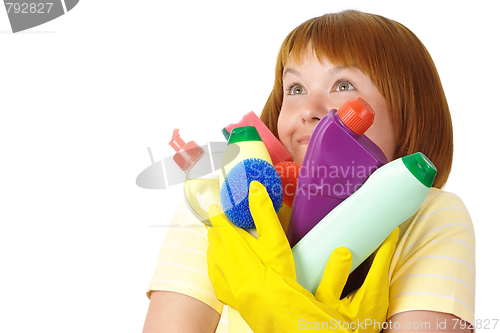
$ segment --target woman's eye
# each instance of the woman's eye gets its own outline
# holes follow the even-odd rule
[[[345,81],[339,83],[336,90],[339,91],[343,91],[352,90],[355,88],[349,82]]]
[[[305,92],[304,88],[298,85],[293,85],[289,90],[289,94],[292,95],[296,95],[303,94]]]

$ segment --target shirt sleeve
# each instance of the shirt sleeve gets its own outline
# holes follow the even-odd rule
[[[390,277],[390,305],[388,313],[388,317],[401,312],[413,310],[425,310],[441,312],[452,314],[474,324],[475,287],[475,236],[471,218],[465,206],[459,197],[454,194],[433,189],[403,234],[391,264]]]
[[[204,224],[193,217],[188,222],[186,219],[189,214],[182,214],[185,204],[181,203],[178,211],[169,227],[162,245],[154,273],[147,290],[147,296],[150,297],[152,291],[171,291],[189,296],[199,300],[210,306],[220,314],[222,314],[223,304],[216,297],[208,273],[206,252],[209,245],[207,235],[208,229]]]

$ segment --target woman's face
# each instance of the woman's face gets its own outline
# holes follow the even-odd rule
[[[280,140],[293,158],[294,162],[302,164],[309,141],[314,129],[322,117],[331,109],[338,109],[348,100],[359,97],[363,99],[370,104],[375,112],[374,123],[365,133],[372,141],[380,147],[389,161],[393,160],[395,149],[395,138],[386,101],[381,95],[369,77],[358,70],[353,70],[343,67],[337,67],[325,58],[320,62],[314,53],[310,50],[301,57],[301,61],[297,63],[290,60],[286,65],[283,72],[283,88],[284,94],[282,107],[278,120],[278,132]]]

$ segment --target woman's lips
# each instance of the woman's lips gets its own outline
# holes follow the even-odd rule
[[[302,137],[298,139],[298,144],[301,145],[307,145],[309,143],[311,136],[312,135],[305,135],[307,136],[302,136]]]

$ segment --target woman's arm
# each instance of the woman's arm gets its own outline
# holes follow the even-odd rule
[[[451,314],[432,311],[407,311],[405,312],[399,313],[392,316],[387,320],[388,329],[384,330],[384,333],[422,332],[472,332],[471,325],[463,320]]]
[[[185,333],[202,333],[206,332],[215,333],[220,317],[219,313],[204,303],[196,299],[189,296],[173,292],[163,291],[153,291],[150,298],[150,303],[144,326],[143,333],[161,333],[165,332],[174,333],[180,332]]]

